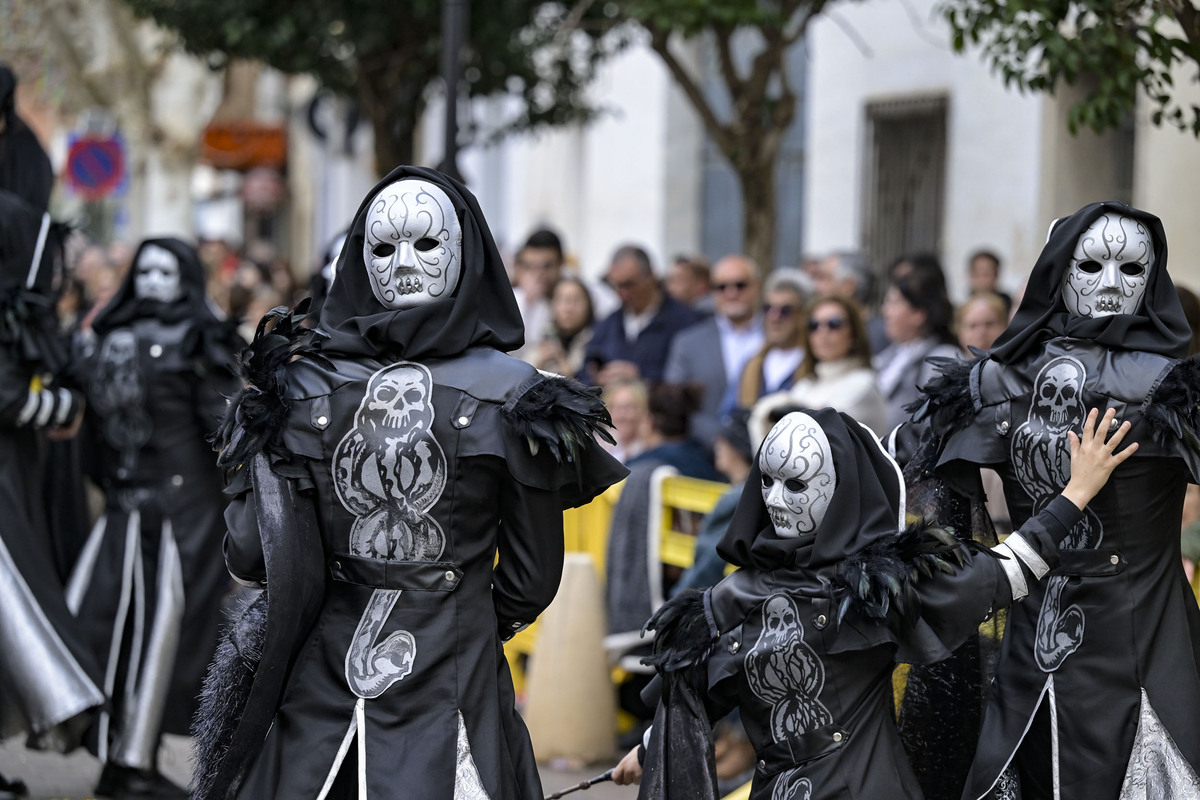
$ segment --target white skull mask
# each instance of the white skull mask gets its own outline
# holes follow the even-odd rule
[[[430,182],[416,179],[404,179],[385,187],[373,200],[366,218],[363,256],[374,295],[386,308],[399,310],[413,308],[454,294],[461,272],[462,230],[452,202],[443,190]]]
[[[793,412],[784,417],[769,432],[760,452],[759,464],[762,475],[762,495],[777,534],[781,537],[792,538],[815,533],[821,523],[830,504],[836,485],[836,474],[830,444],[823,430],[813,418],[801,412]]]
[[[135,267],[134,286],[136,298],[169,303],[178,299],[181,294],[181,278],[178,258],[171,251],[153,244],[142,247]]]
[[[1068,312],[1075,316],[1096,318],[1120,314],[1133,314],[1138,310],[1146,287],[1150,271],[1154,266],[1154,243],[1145,224],[1129,217],[1107,214],[1096,219],[1079,237],[1062,288],[1062,296]]]
[[[432,422],[431,389],[429,374],[418,367],[410,364],[401,364],[394,368],[381,371],[374,376],[368,391],[368,398],[362,413],[377,429],[384,429],[389,436],[398,436],[403,442],[427,433]]]

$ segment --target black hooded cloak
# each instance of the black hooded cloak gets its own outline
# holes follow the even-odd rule
[[[63,586],[57,572],[45,505],[46,428],[68,425],[77,414],[82,398],[56,381],[65,366],[64,352],[56,334],[48,217],[11,192],[0,190],[0,519],[0,632],[0,720],[21,726],[39,735],[104,701],[98,686],[100,674],[63,600]],[[0,736],[13,732],[0,729]]]
[[[40,213],[48,208],[54,177],[50,159],[32,131],[17,114],[15,109],[16,77],[7,66],[0,64],[0,114],[4,122],[4,129],[0,134],[0,189],[12,192]]]
[[[122,286],[98,314],[76,360],[76,374],[88,397],[84,434],[89,448],[86,463],[92,478],[105,494],[105,510],[84,545],[68,583],[67,600],[82,626],[96,659],[105,665],[105,691],[113,703],[100,716],[91,745],[104,762],[144,770],[154,769],[160,733],[187,734],[204,673],[216,645],[221,605],[230,585],[219,554],[224,530],[221,476],[206,438],[215,430],[234,386],[231,363],[238,342],[232,326],[219,321],[206,302],[203,267],[194,248],[178,238],[160,238],[142,242]],[[179,264],[181,295],[169,304],[137,298],[135,288],[136,266],[145,248],[152,246],[171,252]]]
[[[1200,479],[1200,461],[1193,446],[1200,376],[1192,363],[1175,361],[1186,352],[1189,330],[1167,270],[1167,248],[1158,218],[1120,203],[1092,204],[1054,225],[1014,320],[989,354],[969,366],[944,365],[944,377],[930,385],[917,418],[930,427],[934,473],[965,496],[979,500],[978,466],[988,466],[1001,474],[1013,523],[1018,525],[1047,505],[1069,479],[1067,430],[1077,430],[1088,409],[1115,407],[1118,419],[1133,423],[1126,440],[1140,443],[1136,455],[1118,468],[1059,548],[1063,563],[1009,611],[997,675],[991,687],[978,748],[963,797],[980,798],[992,792],[1022,791],[1024,797],[1200,797],[1200,738],[1190,711],[1200,703],[1200,617],[1180,566],[1178,533],[1185,485]],[[1138,313],[1089,319],[1069,316],[1061,297],[1061,288],[1078,236],[1105,212],[1133,218],[1150,230],[1156,255]]]
[[[431,170],[402,166],[381,180],[358,209],[316,330],[305,333],[297,317],[282,318],[270,332],[264,326],[243,359],[248,388],[239,395],[221,433],[222,461],[233,469],[225,556],[231,572],[242,581],[267,588],[268,605],[245,618],[212,670],[200,718],[197,798],[315,798],[327,789],[328,797],[541,798],[540,782],[499,643],[534,620],[556,593],[563,555],[561,510],[589,500],[625,473],[593,440],[609,420],[598,398],[573,380],[544,376],[503,353],[522,344],[523,328],[504,268],[478,204],[465,186]],[[408,178],[434,183],[452,200],[462,231],[460,282],[452,296],[404,311],[389,310],[374,298],[364,262],[364,228],[375,196],[388,185]],[[229,685],[243,686],[248,700],[229,700]],[[247,658],[254,673],[238,672]]]
[[[837,798],[922,797],[894,726],[891,673],[897,659],[923,663],[943,658],[1011,595],[995,559],[976,556],[946,532],[915,525],[901,531],[905,495],[899,469],[866,428],[844,414],[828,409],[806,412],[820,424],[830,443],[838,479],[831,503],[814,536],[784,539],[776,534],[763,501],[760,469],[755,465],[719,552],[740,569],[705,593],[687,593],[669,601],[649,624],[657,632],[655,661],[664,677],[664,696],[649,745],[642,798],[712,797],[702,766],[708,734],[708,719],[689,718],[687,708],[700,706],[689,696],[699,690],[710,719],[717,719],[736,705],[759,759],[750,796],[755,800],[776,797]],[[695,740],[689,749],[663,739],[662,730]]]

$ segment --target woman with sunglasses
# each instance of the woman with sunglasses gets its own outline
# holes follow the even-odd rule
[[[887,412],[885,402],[877,387],[875,373],[870,364],[870,352],[865,324],[859,306],[851,299],[833,295],[823,295],[812,302],[799,327],[799,343],[806,355],[798,371],[798,379],[788,391],[766,396],[753,406],[750,423],[751,434],[756,445],[762,441],[771,424],[771,411],[785,405],[796,405],[813,408],[831,407],[847,414],[879,434],[887,430]]]

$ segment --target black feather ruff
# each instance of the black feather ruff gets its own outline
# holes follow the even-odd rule
[[[656,667],[659,671],[672,672],[706,662],[715,647],[717,635],[710,617],[705,608],[705,591],[690,588],[665,602],[645,624],[642,631],[643,635],[648,631],[655,631],[653,654],[642,659],[643,664]]]
[[[221,637],[205,678],[192,730],[194,736],[193,753],[195,765],[192,786],[193,800],[219,800],[213,797],[214,782],[249,697],[266,636],[268,599],[265,590],[235,615],[235,620]]]
[[[1179,362],[1166,374],[1140,409],[1151,428],[1153,437],[1162,444],[1173,438],[1180,439],[1195,452],[1200,452],[1200,354]]]
[[[937,573],[953,574],[964,565],[967,551],[990,553],[991,551],[969,539],[959,540],[951,529],[937,526],[930,520],[924,519],[910,525],[903,531],[880,539],[839,563],[836,576],[830,583],[831,598],[837,608],[837,620],[839,624],[850,610],[878,624],[885,624],[893,608],[905,624],[914,624],[921,614],[921,605],[915,586],[921,581],[931,578]]]
[[[923,398],[904,407],[912,414],[913,421],[921,422],[927,419],[940,438],[968,427],[973,420],[978,410],[975,406],[970,389],[970,371],[982,360],[981,356],[968,361],[946,357],[932,357],[926,360],[940,373],[922,388]]]
[[[309,302],[307,298],[292,311],[281,305],[265,315],[258,325],[254,339],[237,358],[236,371],[244,385],[233,398],[213,438],[218,453],[218,465],[232,473],[251,460],[257,452],[267,452],[273,462],[289,459],[279,441],[289,410],[285,390],[288,364],[301,355],[317,361],[332,371],[332,363],[315,353],[312,346],[315,332],[301,324],[307,313]]]
[[[600,397],[600,388],[586,386],[571,377],[539,375],[537,380],[503,406],[502,412],[507,422],[515,432],[537,447],[547,447],[558,463],[575,462],[577,470],[581,468],[578,457],[587,445],[598,436],[610,443],[615,443],[609,429],[612,423],[609,413]]]

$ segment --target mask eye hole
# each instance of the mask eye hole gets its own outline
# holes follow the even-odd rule
[[[390,256],[395,252],[396,248],[394,244],[382,242],[373,246],[371,251],[373,256],[383,258]]]
[[[796,493],[802,492],[806,490],[807,484],[801,480],[792,478],[794,479],[789,479],[784,482],[784,486],[789,492]]]
[[[775,484],[775,479],[767,474],[762,474],[762,484],[764,488],[770,488]]]
[[[1094,274],[1101,272],[1102,266],[1096,261],[1089,260],[1078,263],[1078,267],[1083,273]]]
[[[1145,266],[1138,262],[1124,263],[1120,267],[1120,271],[1125,275],[1131,277],[1138,277],[1144,274],[1146,270]]]
[[[439,246],[439,243],[437,239],[430,237],[423,237],[415,242],[413,246],[418,252],[427,252]]]

